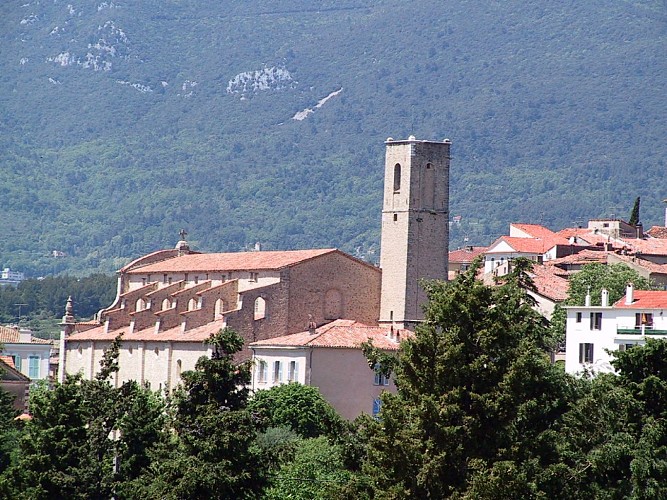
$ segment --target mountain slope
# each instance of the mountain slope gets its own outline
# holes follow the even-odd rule
[[[512,221],[541,222],[556,228],[587,217],[628,216],[635,197],[642,196],[642,221],[647,225],[662,222],[666,142],[666,5],[658,1],[566,1],[550,7],[519,0],[503,2],[397,1],[169,2],[32,1],[4,2],[0,10],[3,50],[0,56],[0,219],[8,238],[0,243],[0,263],[35,273],[109,270],[142,253],[174,244],[180,227],[187,227],[192,244],[203,250],[238,250],[262,241],[266,249],[335,246],[376,261],[378,253],[383,143],[387,136],[453,140],[451,212],[463,218],[452,230],[453,246],[467,239],[476,244],[486,244]],[[67,254],[66,258],[50,258],[53,249]]]

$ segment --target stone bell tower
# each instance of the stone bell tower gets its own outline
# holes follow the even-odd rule
[[[382,285],[380,315],[380,325],[412,329],[424,318],[422,306],[426,301],[426,294],[419,284],[420,279],[435,279],[446,280],[448,275],[449,215],[449,170],[451,142],[446,138],[443,142],[423,141],[411,136],[406,140],[386,139],[386,148],[380,265],[382,269]]]

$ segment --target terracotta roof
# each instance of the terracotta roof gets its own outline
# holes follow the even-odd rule
[[[574,237],[582,240],[591,245],[602,244],[611,242],[612,238],[606,234],[600,233],[595,233],[594,231],[587,228],[564,228],[556,233],[557,235],[566,239],[568,245],[570,237]],[[581,244],[579,241],[575,244]]]
[[[667,308],[667,291],[654,291],[634,290],[633,295],[634,299],[632,304],[625,304],[625,296],[618,300],[613,306],[615,308],[628,309],[626,308],[635,309],[663,309]]]
[[[399,344],[389,338],[390,327],[370,326],[350,320],[340,319],[317,328],[313,335],[309,331],[253,342],[249,346],[260,347],[311,347],[334,348],[359,348],[361,344],[370,339],[375,347],[385,350],[397,350]],[[413,334],[407,330],[396,330],[401,339],[407,338]]]
[[[552,266],[535,265],[530,275],[537,289],[537,293],[556,302],[560,302],[564,300],[568,297],[569,281],[559,273],[559,269]]]
[[[622,262],[641,267],[647,270],[651,273],[656,273],[667,274],[667,264],[657,264],[651,261],[635,256],[614,254],[614,258],[619,261]]]
[[[516,223],[511,223],[510,226],[520,230],[528,235],[533,238],[547,239],[555,237],[556,233],[547,228],[543,226],[538,224]]]
[[[449,262],[460,263],[469,263],[473,261],[476,257],[484,253],[487,247],[477,246],[467,246],[469,247],[460,248],[456,250],[449,252],[448,257]]]
[[[202,342],[208,338],[211,334],[216,332],[224,327],[225,320],[217,320],[196,328],[182,332],[180,325],[176,327],[160,332],[156,334],[154,326],[141,330],[129,334],[129,327],[120,328],[105,333],[105,324],[98,327],[81,332],[77,332],[72,334],[67,338],[67,342],[98,340],[112,341],[119,333],[123,332],[122,341],[166,341],[189,342]]]
[[[508,253],[504,251],[495,252],[490,249],[502,241],[503,241],[509,245],[516,253],[537,254],[543,254],[558,244],[568,244],[567,240],[560,238],[551,238],[546,240],[539,238],[526,238],[518,237],[502,236],[489,247],[485,253]]]
[[[571,264],[584,265],[590,263],[601,263],[605,264],[607,261],[607,252],[586,249],[574,254],[548,261],[548,266],[557,266],[567,264]]]
[[[622,244],[634,252],[653,255],[667,255],[667,239],[649,238],[640,239],[632,238],[621,238]]]
[[[18,328],[10,327],[0,326],[0,343],[6,344],[9,343],[14,344],[23,343],[27,342],[20,342],[20,333]],[[40,344],[51,344],[52,342],[48,340],[42,339],[31,335],[31,342],[27,343]]]
[[[649,230],[644,233],[654,238],[663,239],[667,239],[667,227],[659,226],[652,226]]]
[[[312,250],[274,251],[239,252],[229,253],[189,254],[165,260],[129,270],[128,273],[135,274],[178,272],[234,271],[249,270],[278,270],[326,254],[339,252],[335,249],[316,249]]]
[[[1,361],[7,365],[14,369],[16,369],[16,368],[13,357],[8,355],[0,355],[0,361]]]

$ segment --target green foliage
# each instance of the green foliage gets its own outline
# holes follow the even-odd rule
[[[625,212],[627,192],[642,194],[645,220],[661,221],[666,144],[663,30],[664,5],[657,1],[535,3],[527,0],[446,4],[433,0],[412,2],[410,16],[396,16],[404,4],[396,0],[360,1],[300,0],[241,2],[132,2],[113,8],[98,8],[100,1],[79,0],[72,15],[62,3],[6,0],[0,8],[3,20],[0,89],[3,125],[0,137],[0,222],[8,236],[0,241],[0,263],[35,276],[64,273],[111,272],[140,254],[175,245],[178,229],[187,226],[194,248],[209,251],[241,250],[259,241],[268,249],[336,247],[377,261],[384,139],[388,136],[453,140],[451,212],[464,217],[451,231],[453,245],[489,243],[506,229],[508,222],[530,217],[556,229],[581,218],[608,216]],[[227,83],[241,72],[261,70],[265,66],[285,67],[293,75],[294,86],[235,94],[227,92]],[[108,71],[95,71],[84,64],[88,52],[112,64]],[[107,30],[110,21],[128,37],[125,44]],[[291,118],[306,107],[315,111],[300,122]],[[342,92],[316,109],[319,100],[342,87]],[[66,52],[76,61],[72,65],[55,58]],[[610,154],[610,139],[623,146]],[[52,258],[53,250],[65,252],[65,257]],[[113,46],[99,50],[100,39]]]
[[[630,215],[628,223],[631,225],[636,226],[640,221],[640,197],[637,197],[635,200],[632,211]]]
[[[243,339],[231,329],[224,329],[207,339],[213,350],[211,358],[200,357],[194,370],[182,373],[182,387],[176,393],[171,404],[173,415],[171,425],[176,433],[173,441],[160,449],[154,456],[153,466],[135,483],[135,491],[142,496],[150,498],[184,499],[235,498],[256,498],[263,487],[266,464],[262,463],[258,448],[254,446],[257,424],[247,406],[248,391],[246,386],[250,380],[250,363],[234,365],[232,356],[242,348]]]
[[[332,437],[340,433],[344,426],[342,418],[337,414],[335,410],[322,396],[317,388],[296,383],[291,383],[273,387],[267,390],[257,391],[248,405],[249,409],[263,419],[268,427],[288,427],[304,438],[317,437],[323,435]]]
[[[600,375],[586,384],[586,389],[564,418],[561,444],[564,454],[574,465],[573,483],[580,495],[601,498],[630,498],[634,499],[663,498],[667,495],[664,479],[667,468],[667,372],[667,341],[648,339],[646,345],[615,353],[615,359],[611,362],[618,371],[618,375]]]
[[[89,318],[100,310],[112,303],[115,296],[117,279],[114,275],[95,274],[81,278],[77,278],[73,276],[49,276],[42,279],[30,279],[22,282],[16,287],[0,287],[0,320],[7,322],[17,322],[18,304],[22,304],[21,309],[22,321],[40,317],[62,317],[67,299],[72,296],[77,317],[82,318]]]
[[[430,283],[428,287],[429,300],[425,323],[417,329],[415,337],[403,343],[396,369],[397,394],[383,394],[380,419],[370,440],[365,472],[375,479],[374,493],[377,498],[441,498],[460,495],[492,497],[496,494],[555,495],[566,483],[556,447],[558,435],[552,430],[574,397],[567,375],[549,363],[546,353],[551,344],[543,320],[531,307],[523,286],[528,278],[520,268],[499,286],[489,287],[476,280],[474,266],[452,283]],[[500,478],[493,483],[488,478]]]
[[[58,384],[52,389],[44,387],[31,391],[30,404],[32,419],[25,424],[25,430],[19,442],[21,451],[17,461],[6,473],[3,484],[8,490],[21,493],[29,498],[109,498],[140,472],[140,467],[148,466],[148,450],[163,438],[164,411],[162,401],[145,388],[139,388],[135,382],[128,382],[115,389],[107,380],[116,370],[114,357],[118,354],[115,342],[102,363],[101,376],[89,381],[84,380],[79,376],[68,376],[63,384]],[[114,471],[114,460],[119,464],[118,472]]]
[[[323,435],[317,438],[305,439],[299,444],[293,460],[284,463],[273,478],[263,497],[272,500],[292,499],[297,500],[326,499],[340,499],[340,489],[350,478],[351,474],[345,469],[339,447],[331,444]]]

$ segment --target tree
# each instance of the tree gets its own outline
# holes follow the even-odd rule
[[[243,347],[243,339],[233,330],[226,328],[210,337],[207,341],[212,347],[212,354],[210,358],[204,356],[199,359],[194,370],[182,373],[182,387],[174,395],[170,407],[173,416],[171,422],[175,435],[171,443],[162,447],[153,457],[153,466],[135,484],[137,494],[150,498],[189,499],[230,498],[256,498],[265,484],[265,471],[258,448],[253,445],[259,425],[247,407],[248,391],[247,387],[250,380],[250,362],[234,365],[233,356]]]
[[[339,489],[350,480],[351,473],[345,469],[339,446],[331,444],[324,435],[320,437],[302,440],[298,446],[293,460],[285,463],[281,466],[272,480],[271,485],[264,494],[263,498],[270,500],[292,499],[297,500],[325,499],[340,499]]]
[[[561,429],[563,454],[573,465],[572,483],[576,485],[581,497],[646,499],[667,497],[667,488],[664,483],[667,467],[667,341],[648,339],[644,346],[637,346],[625,351],[615,351],[612,364],[619,373],[598,375],[595,379],[583,382],[586,389],[563,419],[565,423]]]
[[[638,225],[640,220],[640,197],[637,197],[635,200],[628,223],[630,224],[628,225],[634,226]]]
[[[147,451],[161,436],[162,404],[145,388],[140,388],[134,381],[127,382],[116,388],[109,383],[109,378],[118,371],[117,360],[120,341],[119,336],[106,351],[101,362],[101,369],[93,380],[84,380],[80,375],[68,376],[65,381],[51,389],[45,387],[31,392],[30,407],[32,418],[26,425],[20,444],[21,452],[18,462],[8,470],[8,480],[14,489],[31,498],[111,498],[123,483],[130,480],[148,466]]]
[[[424,323],[417,328],[414,338],[404,341],[396,365],[397,394],[383,393],[380,420],[374,424],[364,469],[374,479],[373,494],[379,498],[444,498],[452,496],[499,497],[558,496],[566,486],[566,467],[560,463],[556,445],[558,438],[554,428],[574,396],[568,376],[550,363],[546,353],[551,347],[543,318],[531,308],[531,301],[523,287],[529,279],[521,264],[499,286],[489,287],[475,279],[477,265],[451,283],[432,282],[427,287],[429,299]]]
[[[304,438],[315,437],[322,435],[333,436],[341,432],[344,425],[341,418],[334,409],[321,395],[317,388],[296,383],[274,386],[270,389],[258,391],[249,402],[249,409],[265,420],[264,425],[271,427],[287,426]]]

